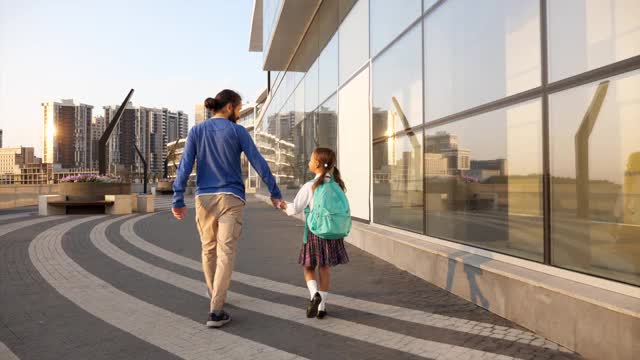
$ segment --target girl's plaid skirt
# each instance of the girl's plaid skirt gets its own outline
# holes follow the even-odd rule
[[[300,252],[298,263],[303,266],[308,267],[327,266],[331,267],[341,264],[345,264],[349,262],[349,258],[345,248],[343,239],[325,239],[321,238],[309,231],[307,241],[303,246]]]

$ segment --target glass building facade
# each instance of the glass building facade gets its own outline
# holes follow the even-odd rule
[[[312,177],[306,166],[314,147],[325,146],[336,148],[355,219],[379,224],[629,284],[640,286],[640,2],[633,0],[572,1],[452,0],[402,0],[402,6],[387,0],[323,0],[286,70],[272,73],[271,93],[256,122],[254,135],[288,200]],[[265,52],[278,8],[282,2],[263,0]]]

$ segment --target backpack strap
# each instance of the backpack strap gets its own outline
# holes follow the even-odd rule
[[[307,219],[309,215],[310,211],[309,207],[306,207],[304,211],[305,219],[305,223],[304,234],[303,243],[306,244],[308,240],[308,234],[309,230],[307,222]]]

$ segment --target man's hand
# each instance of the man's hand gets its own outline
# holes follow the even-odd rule
[[[282,201],[283,203],[282,199],[271,198],[271,201],[274,208],[279,209],[281,205]]]
[[[280,204],[280,207],[279,208],[283,210],[286,210],[287,208],[287,203],[284,201],[283,200]]]
[[[178,220],[182,221],[187,215],[187,208],[185,207],[181,208],[172,208],[172,212],[175,218]]]

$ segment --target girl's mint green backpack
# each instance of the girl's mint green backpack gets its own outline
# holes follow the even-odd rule
[[[326,182],[315,189],[313,196],[313,209],[305,208],[306,222],[306,226],[304,238],[306,244],[308,232],[307,229],[319,237],[325,239],[341,239],[347,236],[350,232],[352,224],[351,219],[349,203],[345,194],[341,187],[331,178],[330,182]]]

